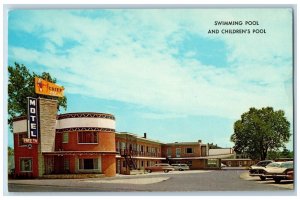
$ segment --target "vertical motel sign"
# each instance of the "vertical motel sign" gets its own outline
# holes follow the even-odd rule
[[[32,139],[33,141],[37,141],[38,137],[38,115],[37,104],[37,100],[36,98],[28,97],[28,138]]]

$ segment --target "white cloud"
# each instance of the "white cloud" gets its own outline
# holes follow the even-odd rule
[[[260,10],[244,12],[223,9],[225,11],[215,10],[166,11],[158,10],[138,11],[130,10],[119,16],[117,10],[108,18],[91,18],[76,16],[66,12],[59,12],[53,17],[53,12],[37,12],[27,19],[32,23],[26,27],[21,23],[15,28],[32,33],[42,30],[39,36],[46,40],[45,46],[46,52],[38,51],[28,48],[10,47],[9,57],[26,62],[33,62],[48,67],[59,80],[64,80],[68,86],[67,91],[69,92],[122,101],[150,107],[163,112],[169,112],[171,117],[182,114],[201,115],[214,115],[232,118],[237,118],[251,106],[259,107],[268,105],[292,113],[292,106],[289,97],[291,93],[291,84],[287,87],[286,83],[292,76],[291,51],[292,39],[288,11],[278,11],[274,20],[274,11]],[[182,42],[186,32],[192,32],[202,37],[224,41],[231,51],[228,58],[231,67],[221,68],[205,65],[194,59],[195,52],[186,52],[186,57],[179,59],[171,55],[178,50],[174,46],[170,47],[168,43],[175,45]],[[250,35],[238,35],[208,36],[207,30],[214,27],[213,22],[219,19],[226,20],[247,19],[257,19],[268,30],[269,34],[256,36]],[[68,46],[68,41],[77,42],[74,46]],[[61,47],[65,48],[64,54],[61,54]],[[274,56],[279,58],[275,64]],[[157,117],[152,114],[145,117]]]

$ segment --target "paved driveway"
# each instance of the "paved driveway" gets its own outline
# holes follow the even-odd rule
[[[289,188],[275,186],[274,184],[260,184],[255,181],[250,181],[242,177],[243,173],[248,172],[244,170],[226,170],[206,171],[202,170],[202,171],[168,172],[170,173],[154,173],[142,175],[135,175],[131,176],[121,175],[110,178],[76,179],[36,180],[9,180],[9,191],[14,192],[22,191],[23,192],[51,191],[58,192],[140,192],[201,192],[197,194],[202,194],[206,192],[211,195],[210,191],[224,191],[239,192],[239,194],[246,191],[248,192],[255,191],[254,195],[260,194],[256,192],[268,192],[273,191],[275,196],[277,191],[288,193],[294,192]]]

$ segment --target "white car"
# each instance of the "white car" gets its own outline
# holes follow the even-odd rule
[[[278,183],[282,180],[290,180],[291,178],[289,173],[292,171],[294,171],[294,165],[293,161],[286,161],[288,162],[283,162],[280,166],[272,168],[268,168],[266,169],[266,173],[263,175],[267,178],[273,178],[273,180],[277,183]]]
[[[253,177],[258,176],[262,181],[266,180],[266,178],[265,174],[266,174],[268,170],[270,170],[274,168],[278,168],[282,163],[283,162],[272,162],[267,165],[265,166],[259,166],[255,165],[251,166],[249,171],[249,175]]]
[[[185,170],[189,170],[190,169],[188,165],[186,164],[171,164],[171,166],[173,166],[175,170],[184,171]]]

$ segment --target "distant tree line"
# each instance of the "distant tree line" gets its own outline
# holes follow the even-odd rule
[[[208,143],[209,149],[220,149],[223,147],[220,147],[216,144],[210,143]]]
[[[293,158],[294,156],[294,152],[289,150],[288,149],[284,147],[282,151],[269,151],[268,154],[267,159],[274,160],[281,158]]]

